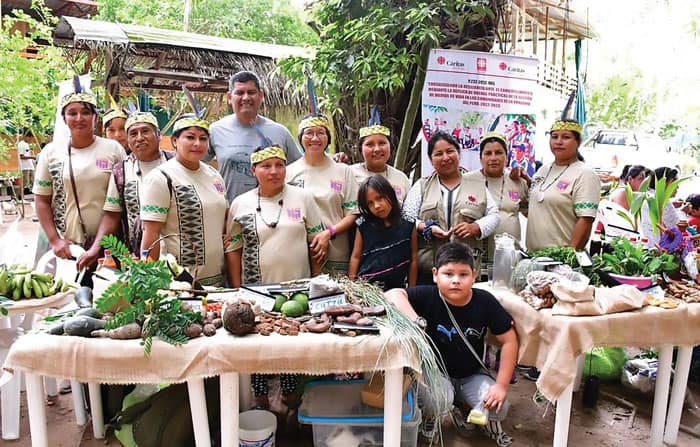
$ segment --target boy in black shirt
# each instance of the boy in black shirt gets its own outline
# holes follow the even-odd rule
[[[471,408],[482,407],[489,410],[489,421],[484,431],[502,447],[510,445],[513,439],[503,431],[500,423],[506,416],[508,408],[506,394],[517,358],[518,342],[511,317],[494,297],[487,291],[471,288],[476,278],[473,270],[474,260],[470,247],[457,243],[449,243],[440,247],[436,254],[433,279],[437,286],[419,286],[407,289],[393,289],[385,293],[385,297],[407,316],[425,329],[443,360],[449,376],[445,378],[444,385],[454,400]],[[495,381],[490,377],[467,347],[458,333],[460,329],[466,337],[478,355],[483,359],[484,338],[488,328],[502,345],[500,369]],[[430,445],[435,438],[435,419],[441,415],[435,414],[431,391],[419,385],[418,394],[423,414],[423,422],[420,433],[424,445]],[[455,406],[455,423],[459,432],[463,431],[468,426]],[[455,329],[448,313],[448,307],[460,327]]]

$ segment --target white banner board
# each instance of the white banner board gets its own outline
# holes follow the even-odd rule
[[[537,89],[538,59],[477,52],[437,49],[431,51],[422,96],[422,175],[426,176],[435,171],[427,155],[428,139],[438,130],[448,132],[459,142],[461,155],[460,165],[468,171],[482,168],[479,157],[479,143],[483,134],[490,131],[496,131],[505,135],[509,141],[510,167],[520,166],[526,168],[530,175],[534,174],[535,134],[535,93]]]

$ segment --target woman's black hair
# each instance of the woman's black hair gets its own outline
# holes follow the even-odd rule
[[[696,194],[691,194],[687,197],[686,202],[688,202],[694,210],[696,210],[700,209],[700,194],[694,193]]]
[[[428,143],[428,154],[431,158],[434,147],[437,142],[443,140],[454,146],[459,152],[460,145],[454,137],[450,134],[446,132],[442,131],[436,131],[431,137]]]
[[[582,137],[580,133],[574,130],[569,130],[574,136],[574,137],[578,144],[578,146],[580,146],[582,141]],[[574,123],[580,125],[580,124],[577,120],[568,118],[566,119],[562,119],[557,121],[563,122]],[[585,159],[577,147],[576,158],[580,161],[584,163]]]
[[[626,182],[630,179],[638,176],[643,173],[648,174],[648,169],[642,165],[626,165],[623,170],[620,176],[620,180]]]
[[[656,180],[662,178],[662,177],[666,179],[666,185],[676,180],[678,176],[678,172],[676,169],[668,167],[659,167],[653,171],[649,187],[651,189],[655,189]]]
[[[479,156],[481,159],[486,144],[494,142],[499,144],[504,150],[506,157],[506,165],[510,164],[510,153],[504,142],[499,138],[494,137],[490,137],[481,141],[480,145],[480,149]]]
[[[331,134],[329,129],[324,126],[321,126],[325,129],[327,137],[327,147],[331,145]],[[310,114],[303,116],[302,121],[308,118],[315,117],[321,117],[325,119],[327,119],[324,115],[316,114],[317,115],[311,114]],[[302,147],[303,149],[302,141],[302,136],[305,129],[301,129],[298,133],[298,139],[299,143]]]
[[[391,207],[391,210],[387,218],[391,223],[393,227],[401,222],[401,207],[399,203],[394,189],[387,179],[380,175],[372,175],[363,181],[359,188],[358,197],[358,207],[363,217],[368,221],[378,221],[379,219],[371,213],[367,200],[367,195],[369,188],[374,189],[378,195],[388,200]]]
[[[90,110],[92,114],[97,115],[98,115],[98,110],[96,106],[90,103],[80,101],[82,102],[79,102],[82,106]],[[65,111],[68,105],[72,103],[73,102],[66,104],[61,111],[61,115],[65,120]]]

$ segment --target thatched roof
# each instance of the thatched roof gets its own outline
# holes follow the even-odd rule
[[[267,104],[271,107],[290,105],[301,108],[304,103],[303,97],[294,91],[293,87],[285,88],[288,81],[278,70],[276,61],[280,58],[291,55],[307,56],[308,52],[303,48],[223,38],[179,31],[66,17],[62,17],[54,30],[54,43],[71,51],[77,50],[88,55],[88,61],[103,57],[104,70],[107,74],[101,83],[106,84],[112,92],[120,87],[153,90],[179,91],[184,83],[193,91],[221,94],[227,92],[229,75],[241,70],[248,70],[257,73],[262,80]]]

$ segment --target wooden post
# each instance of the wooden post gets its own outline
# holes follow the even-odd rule
[[[547,61],[548,54],[549,38],[549,7],[546,7],[545,18],[545,34],[544,38],[545,42],[545,48],[544,61]]]
[[[515,54],[517,46],[518,37],[518,32],[519,10],[518,8],[513,2],[511,10],[511,22],[512,44],[510,54]]]
[[[539,29],[539,25],[536,20],[533,19],[531,22],[532,36],[532,51],[535,56],[537,56],[538,48],[538,40],[539,36],[538,33]]]
[[[428,64],[428,60],[432,46],[431,42],[425,41],[421,50],[420,64],[416,68],[416,73],[408,105],[407,106],[395,159],[395,167],[400,170],[405,171],[407,167],[406,162],[410,145],[412,141],[412,133],[415,120],[419,110],[422,99],[422,91],[425,79]]]

